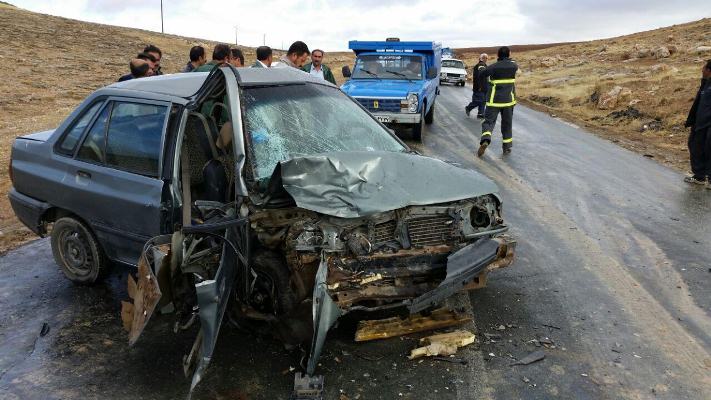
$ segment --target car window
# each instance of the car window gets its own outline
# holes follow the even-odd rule
[[[464,63],[462,61],[454,60],[443,60],[442,63],[442,67],[446,67],[464,69],[465,67]]]
[[[111,107],[107,105],[95,121],[85,139],[76,158],[86,161],[98,163],[103,163],[104,142],[106,126]]]
[[[150,176],[157,176],[161,151],[161,140],[168,108],[167,106],[126,102],[115,102],[109,125],[106,144],[106,164],[113,167]]]
[[[419,80],[423,78],[423,61],[421,56],[397,55],[362,55],[357,58],[352,78],[361,79],[374,79],[383,78],[396,80],[401,79],[410,79]]]
[[[278,162],[297,156],[340,151],[407,151],[405,147],[350,98],[337,89],[315,84],[247,88],[241,93],[245,110],[244,116],[245,136],[251,147],[250,157],[253,167],[254,175],[257,180],[268,178]]]
[[[59,151],[68,154],[72,154],[80,138],[93,117],[104,102],[96,102],[86,111],[78,119],[63,137],[59,145]]]

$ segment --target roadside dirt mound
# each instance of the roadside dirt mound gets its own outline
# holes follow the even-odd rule
[[[581,125],[630,149],[646,155],[682,171],[688,170],[688,153],[686,145],[688,131],[683,125],[700,82],[700,70],[706,60],[711,59],[711,19],[707,18],[698,21],[609,39],[557,45],[543,49],[512,51],[512,56],[520,66],[516,92],[526,103]],[[477,62],[478,55],[473,54],[465,60],[470,67]]]

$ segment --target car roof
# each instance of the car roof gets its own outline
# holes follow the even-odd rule
[[[454,58],[448,57],[444,57],[446,58],[442,58],[442,61],[450,60],[455,61],[462,61],[462,60]]]
[[[139,91],[186,98],[191,96],[197,92],[206,80],[210,72],[190,72],[188,73],[180,73],[136,79],[110,84],[107,88]],[[323,84],[328,82],[300,70],[291,67],[277,68],[249,68],[243,67],[237,69],[239,76],[238,82],[242,86],[268,85],[310,82]]]

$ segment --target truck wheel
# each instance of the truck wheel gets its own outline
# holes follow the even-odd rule
[[[424,118],[425,123],[427,124],[431,124],[433,123],[435,108],[436,103],[434,101],[430,109],[427,113]]]
[[[66,277],[76,284],[91,285],[105,276],[109,268],[109,263],[93,233],[81,222],[71,217],[62,217],[54,223],[51,234],[51,247],[56,264],[59,265]]]
[[[412,136],[414,141],[421,141],[422,133],[424,126],[425,118],[421,118],[420,121],[413,126]]]

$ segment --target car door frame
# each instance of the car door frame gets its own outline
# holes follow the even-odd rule
[[[142,249],[146,241],[160,233],[165,213],[163,209],[165,191],[164,187],[166,183],[163,179],[163,167],[166,157],[165,150],[171,111],[173,103],[167,100],[150,99],[117,95],[105,95],[98,100],[104,103],[85,130],[71,155],[55,151],[54,155],[61,158],[67,168],[66,175],[72,175],[71,170],[88,172],[88,176],[73,175],[69,177],[78,197],[69,196],[64,203],[56,205],[75,214],[90,226],[108,257],[112,260],[131,265],[136,265]],[[162,129],[160,151],[157,170],[155,176],[149,176],[107,164],[105,159],[98,163],[78,158],[78,154],[98,118],[107,107],[111,107],[104,133],[104,144],[102,151],[105,158],[109,130],[114,107],[117,102],[165,106],[167,110]],[[136,219],[145,222],[141,224],[116,226],[113,218],[105,218],[108,214],[100,209],[95,212],[86,212],[95,209],[96,203],[89,206],[79,193],[92,193],[86,188],[96,181],[92,171],[97,177],[110,178],[121,187],[129,192],[135,184],[154,188],[150,192],[151,201],[143,202],[144,207],[138,210],[150,210],[151,216]],[[105,196],[107,202],[104,208],[122,210],[124,206],[116,197]],[[151,219],[157,218],[155,226],[151,226]],[[157,212],[156,217],[152,216],[152,212]],[[116,193],[124,193],[122,189]],[[94,105],[94,100],[88,106]],[[141,215],[147,215],[142,211]]]

